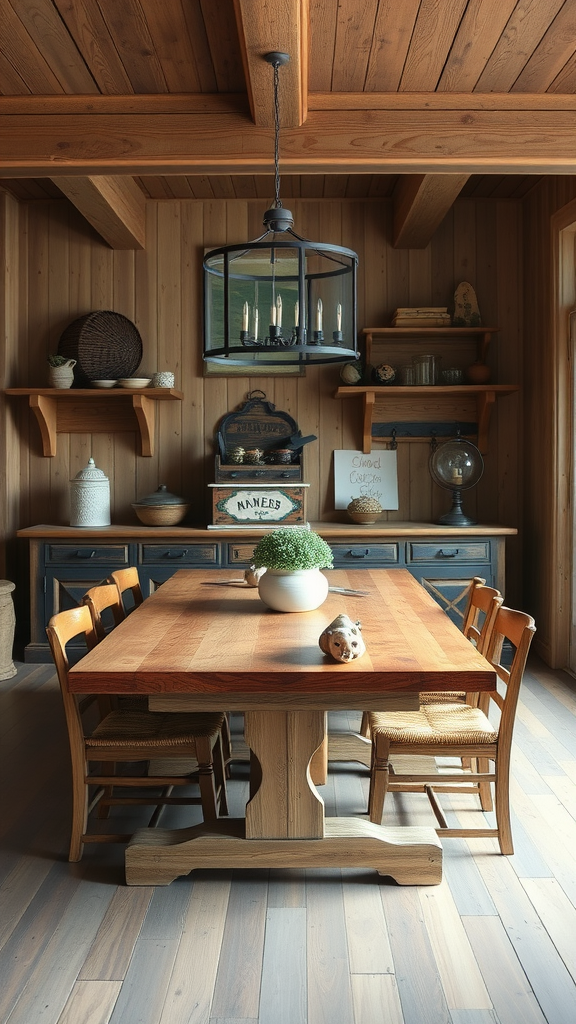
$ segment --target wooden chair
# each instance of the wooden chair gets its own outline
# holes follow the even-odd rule
[[[144,597],[140,581],[138,570],[136,566],[131,566],[124,569],[116,570],[110,574],[106,583],[112,583],[116,585],[125,613],[142,604],[144,600]],[[131,604],[126,608],[125,595],[130,591],[131,599]]]
[[[485,586],[485,580],[479,577],[474,577],[471,582],[467,603],[462,626],[462,632],[476,647],[481,654],[485,653],[490,642],[497,612],[503,603],[503,597],[497,589]],[[476,704],[476,695],[463,692],[440,692],[420,693],[420,704],[450,703],[456,700],[469,703]]]
[[[82,604],[88,606],[91,616],[94,630],[98,642],[105,638],[106,632],[106,627],[102,616],[104,612],[110,612],[113,622],[113,628],[125,619],[125,612],[119,591],[115,583],[111,584],[105,583],[89,589],[82,598]]]
[[[88,646],[94,646],[95,634],[89,608],[84,606],[60,612],[51,618],[46,630],[58,676],[64,705],[71,754],[73,798],[72,827],[69,861],[81,860],[84,842],[128,842],[130,834],[88,834],[88,814],[97,803],[118,804],[156,804],[149,827],[157,824],[163,807],[168,804],[201,804],[204,820],[211,821],[228,812],[221,740],[224,713],[163,713],[117,709],[103,716],[91,731],[85,730],[77,698],[69,689],[69,665],[65,644],[83,634]],[[110,763],[143,762],[158,759],[196,760],[198,768],[194,775],[171,776],[88,774],[88,763],[101,762],[101,769]],[[171,798],[172,787],[186,785],[193,781],[199,782],[200,797]],[[141,787],[159,789],[162,795],[126,796],[108,795],[110,788],[127,788],[132,792]],[[88,788],[93,786],[98,788],[90,801]]]
[[[372,741],[372,763],[369,802],[370,821],[381,823],[385,796],[388,791],[426,792],[438,822],[437,834],[449,837],[497,837],[502,854],[511,855],[513,851],[509,806],[509,773],[512,736],[520,687],[528,653],[535,630],[534,620],[530,615],[501,606],[497,612],[490,643],[484,655],[496,670],[500,684],[499,690],[480,694],[477,708],[464,703],[423,705],[418,712],[370,712],[369,719]],[[453,793],[470,792],[479,794],[482,811],[493,810],[491,784],[495,787],[496,828],[449,828],[434,791]],[[396,775],[389,759],[395,755],[442,757],[458,757],[469,761],[471,768],[447,772],[433,771]],[[501,663],[504,640],[510,641],[515,649],[510,669]],[[487,716],[491,701],[500,710],[499,724],[493,725]],[[493,771],[489,771],[489,762],[493,762]]]
[[[492,634],[496,614],[503,601],[500,591],[485,586],[485,580],[480,577],[474,577],[471,581],[462,627],[462,632],[477,648],[482,655],[486,650]],[[476,695],[460,691],[436,691],[419,694],[420,705],[441,703],[466,702],[472,704],[476,703]],[[363,712],[360,733],[364,738],[370,738],[369,713]]]

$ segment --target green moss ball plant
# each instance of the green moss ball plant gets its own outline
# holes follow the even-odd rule
[[[333,567],[333,554],[328,544],[316,532],[298,528],[280,528],[265,535],[256,546],[253,557],[254,566],[285,571]]]

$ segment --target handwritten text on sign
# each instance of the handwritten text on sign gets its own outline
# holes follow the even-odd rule
[[[335,504],[335,509],[345,509],[351,500],[356,497],[371,497],[377,499],[385,510],[398,510],[397,450],[381,450],[365,453],[358,451],[334,450]]]

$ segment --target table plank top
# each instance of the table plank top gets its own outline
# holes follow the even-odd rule
[[[297,707],[377,707],[378,693],[454,689],[474,692],[495,689],[495,672],[407,569],[327,570],[330,585],[368,591],[368,597],[330,593],[324,604],[315,611],[300,613],[275,612],[264,605],[254,587],[217,585],[219,581],[233,579],[238,571],[228,570],[179,570],[70,671],[70,688],[75,692],[106,693],[187,693],[201,695],[215,707],[232,696],[246,707],[280,702]],[[340,612],[360,621],[367,652],[360,658],[344,665],[323,654],[317,642],[322,631]]]

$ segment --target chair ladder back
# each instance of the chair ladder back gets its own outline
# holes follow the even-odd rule
[[[499,736],[504,732],[511,738],[522,679],[531,642],[536,629],[534,619],[528,614],[501,606],[497,613],[490,643],[485,656],[497,673],[499,680],[504,684],[505,690],[504,695],[494,690],[488,696],[497,704],[501,711]],[[509,668],[501,663],[505,640],[509,640],[515,648],[512,662]]]
[[[88,607],[91,615],[95,633],[98,641],[102,640],[106,634],[105,626],[102,620],[102,613],[107,610],[111,610],[114,626],[119,625],[126,617],[123,605],[116,584],[105,583],[87,590],[81,602]]]
[[[83,748],[83,731],[78,697],[69,690],[69,662],[66,651],[66,643],[83,633],[88,647],[95,646],[96,642],[91,615],[88,606],[82,605],[77,608],[58,613],[50,619],[46,631],[60,686],[71,745],[75,745],[77,749]]]
[[[462,629],[465,635],[475,643],[479,653],[484,654],[488,647],[492,633],[497,612],[503,602],[502,596],[498,590],[484,586],[474,586],[471,592],[469,603]]]
[[[108,578],[107,582],[116,584],[121,601],[123,601],[123,594],[127,591],[131,592],[134,607],[137,607],[143,603],[144,597],[140,581],[138,570],[137,566],[131,566],[126,568],[113,571]]]

